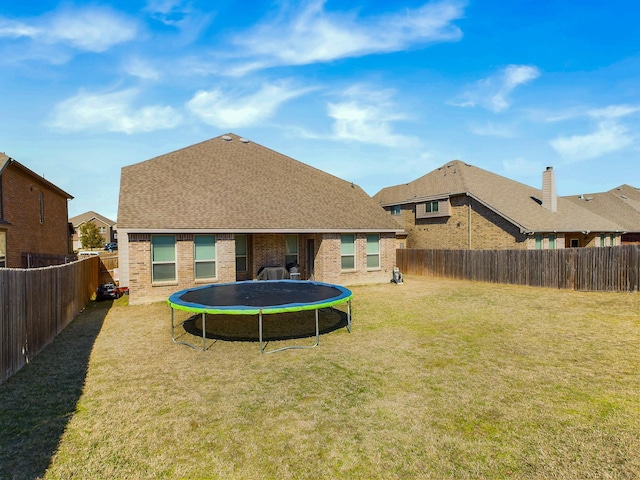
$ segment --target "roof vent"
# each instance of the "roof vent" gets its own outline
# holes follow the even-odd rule
[[[249,140],[243,137],[242,137],[238,139],[240,140],[239,141],[242,143],[249,143]]]
[[[228,135],[223,135],[221,138],[226,141],[231,141],[232,139],[232,137]]]

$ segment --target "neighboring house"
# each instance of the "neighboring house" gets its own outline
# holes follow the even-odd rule
[[[23,268],[30,266],[30,258],[37,257],[41,260],[46,257],[47,264],[63,263],[71,257],[70,233],[68,221],[68,201],[73,197],[4,153],[0,153],[0,267]]]
[[[117,235],[116,222],[105,217],[93,211],[89,211],[80,215],[70,218],[69,221],[73,226],[74,231],[73,236],[73,249],[76,251],[82,249],[81,238],[79,230],[82,225],[88,222],[93,223],[98,229],[103,238],[103,244],[117,241]]]
[[[406,248],[450,249],[523,249],[579,247],[596,246],[604,234],[614,244],[619,245],[623,228],[617,223],[595,214],[556,194],[555,178],[552,166],[543,171],[543,188],[540,190],[459,161],[455,160],[409,183],[385,188],[372,197],[406,230]]]
[[[200,284],[256,279],[262,268],[299,266],[300,278],[342,284],[390,281],[395,263],[395,237],[401,229],[360,187],[233,134],[227,134],[122,169],[118,213],[120,286],[129,287],[130,304],[166,299],[173,292]]]
[[[629,244],[640,243],[640,189],[625,184],[615,188],[606,192],[576,195],[564,197],[576,204],[594,213],[620,224],[624,229],[621,238],[621,244]],[[599,240],[599,246],[607,246],[611,244],[610,239],[603,235]]]

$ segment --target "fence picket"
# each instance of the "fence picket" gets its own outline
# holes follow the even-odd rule
[[[38,353],[75,318],[89,301],[98,284],[100,262],[97,256],[62,265],[28,269],[0,269],[0,384],[20,369],[29,359]]]
[[[396,263],[403,273],[433,277],[441,277],[565,289],[601,291],[640,291],[640,245],[625,245],[616,247],[559,249],[555,250],[445,250],[399,249],[396,252]]]

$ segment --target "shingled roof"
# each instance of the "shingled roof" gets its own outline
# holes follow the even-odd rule
[[[562,197],[557,197],[557,210],[554,212],[542,206],[542,190],[520,183],[460,161],[456,159],[411,182],[382,189],[373,198],[382,206],[405,204],[458,195],[467,195],[488,207],[519,228],[523,233],[546,232],[582,232],[587,231],[610,232],[622,231],[623,227],[615,222],[597,215]]]
[[[360,231],[393,232],[401,230],[392,218],[358,186],[238,136],[230,133],[146,161],[122,168],[118,216],[118,229],[143,231],[204,229],[228,232],[299,232]]]
[[[112,227],[116,224],[116,222],[105,217],[93,211],[89,211],[82,214],[73,217],[68,220],[75,226],[81,225],[81,224],[94,219],[98,220],[103,223]]]
[[[4,152],[0,152],[0,176],[3,171],[11,165],[17,168],[23,172],[36,179],[40,182],[56,192],[61,196],[69,200],[73,199],[74,197],[57,186],[47,180],[42,176],[36,173],[9,156]]]
[[[563,197],[575,204],[590,211],[591,212],[609,219],[621,225],[628,232],[640,232],[640,189],[625,184],[605,192],[585,194]]]

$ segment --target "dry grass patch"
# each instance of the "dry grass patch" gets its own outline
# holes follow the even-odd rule
[[[353,287],[353,333],[343,328],[322,335],[319,348],[260,355],[257,342],[217,341],[206,353],[171,343],[168,307],[164,304],[130,307],[123,298],[106,311],[101,329],[93,345],[81,391],[63,426],[49,433],[58,441],[50,452],[19,442],[28,420],[15,417],[25,384],[37,382],[38,373],[79,340],[64,334],[33,363],[0,388],[0,401],[15,405],[0,415],[0,427],[15,423],[12,436],[1,433],[0,463],[15,462],[19,454],[49,457],[51,464],[36,467],[23,478],[256,478],[638,478],[640,474],[640,369],[640,296],[633,294],[573,292],[409,277],[402,286],[391,284]],[[70,328],[90,328],[90,308]],[[15,473],[0,465],[0,476]]]

